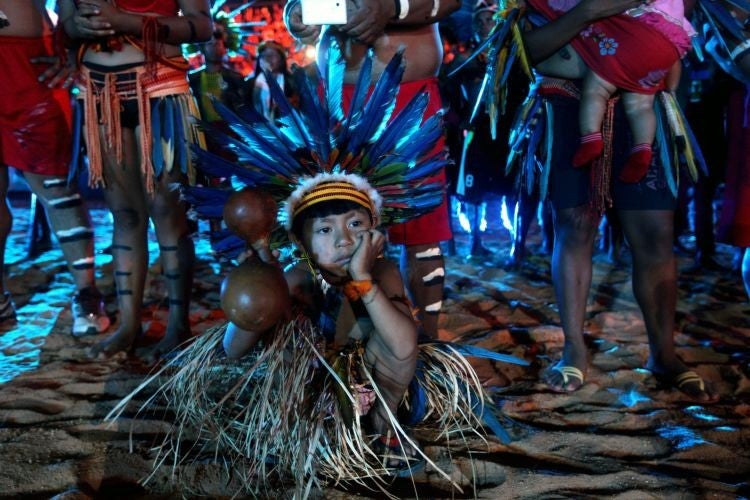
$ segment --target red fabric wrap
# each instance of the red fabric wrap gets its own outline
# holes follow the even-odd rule
[[[116,0],[116,4],[118,8],[131,12],[138,13],[149,13],[164,16],[177,16],[179,11],[179,6],[175,0]]]
[[[750,111],[750,90],[739,85],[731,93],[727,108],[727,127],[729,148],[725,184],[724,199],[716,238],[720,241],[741,247],[750,247],[750,121],[747,116]]]
[[[448,240],[452,238],[447,200],[448,196],[444,195],[443,203],[431,212],[400,224],[395,224],[389,228],[389,241],[395,244],[415,245],[430,244]],[[424,118],[428,118],[438,112],[442,107],[437,78],[429,78],[400,84],[393,116],[406,106],[413,96],[423,89],[429,93],[430,100],[425,111]],[[354,90],[354,85],[346,84],[343,89],[343,103],[345,111],[348,111]],[[437,153],[445,148],[445,142],[443,136],[427,156]],[[435,178],[444,184],[446,180],[445,172],[442,170]]]
[[[628,15],[622,14],[594,22],[571,41],[574,48],[589,68],[605,80],[623,90],[643,94],[653,94],[664,88],[664,78],[669,70],[680,57],[678,50],[672,42],[652,26]],[[528,0],[529,5],[552,21],[565,13],[551,8],[547,0]]]
[[[3,63],[3,70],[0,76],[0,164],[13,166],[23,171],[44,175],[67,175],[71,152],[71,106],[69,91],[62,89],[51,89],[37,79],[50,66],[30,63],[30,58],[54,55],[54,41],[52,36],[33,38],[0,36],[0,59]]]

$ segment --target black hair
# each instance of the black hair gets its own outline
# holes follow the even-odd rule
[[[336,199],[322,202],[311,206],[303,211],[294,218],[291,230],[292,234],[301,242],[303,241],[303,231],[305,222],[310,219],[343,214],[352,210],[359,209],[366,211],[370,217],[371,223],[373,219],[370,211],[361,205],[355,202],[347,200]]]

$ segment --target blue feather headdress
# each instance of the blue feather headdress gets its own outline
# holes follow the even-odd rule
[[[255,0],[244,3],[229,11],[223,9],[228,0],[217,0],[212,3],[210,14],[214,24],[214,30],[221,29],[223,33],[224,41],[225,46],[230,55],[249,55],[243,48],[243,41],[249,36],[257,33],[256,28],[259,26],[266,26],[266,21],[248,22],[238,22],[234,19],[256,3]],[[182,48],[184,56],[188,58],[201,52],[201,45],[192,43],[190,44],[183,44]]]
[[[386,67],[374,87],[370,89],[372,54],[368,54],[363,64],[348,111],[343,108],[343,90],[345,62],[338,44],[332,37],[324,35],[315,76],[295,67],[291,75],[299,95],[299,107],[292,105],[274,78],[268,77],[271,95],[282,116],[271,122],[252,107],[245,107],[236,113],[215,101],[215,108],[230,127],[232,133],[225,133],[204,123],[207,133],[235,158],[233,162],[200,148],[194,149],[198,168],[211,176],[232,178],[235,190],[248,186],[262,188],[281,204],[278,216],[279,228],[290,228],[296,205],[305,193],[324,183],[345,180],[370,199],[373,219],[383,225],[398,223],[431,211],[443,201],[444,186],[433,178],[448,162],[445,152],[430,153],[443,132],[442,112],[428,117],[424,116],[428,101],[428,92],[418,92],[401,111],[394,116],[396,97],[405,66],[402,49],[398,51]],[[216,217],[233,191],[204,187],[186,188],[186,197],[198,215]]]

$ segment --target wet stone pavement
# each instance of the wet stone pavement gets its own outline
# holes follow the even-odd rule
[[[738,275],[727,272],[689,270],[690,256],[680,256],[678,319],[675,337],[680,356],[692,368],[700,372],[723,397],[717,405],[698,406],[659,386],[644,368],[648,348],[644,325],[631,292],[628,267],[611,265],[602,253],[597,255],[586,327],[590,364],[584,388],[572,394],[552,394],[537,380],[541,371],[560,355],[562,336],[551,285],[548,258],[537,253],[540,238],[536,229],[529,241],[530,254],[521,270],[507,272],[501,265],[507,253],[507,233],[491,225],[484,242],[495,254],[485,259],[466,259],[467,235],[458,233],[458,255],[447,258],[446,298],[440,320],[440,338],[514,354],[533,363],[528,368],[485,362],[474,365],[505,415],[513,441],[506,445],[494,440],[470,442],[471,454],[422,440],[424,448],[464,491],[452,491],[446,481],[428,468],[416,475],[414,484],[395,484],[392,492],[399,497],[518,499],[555,498],[749,498],[750,492],[750,307]],[[6,282],[18,309],[19,324],[0,332],[0,497],[28,499],[233,497],[240,490],[236,478],[226,477],[220,466],[204,463],[177,468],[162,464],[144,486],[141,481],[151,473],[152,445],[169,425],[167,415],[157,407],[148,418],[134,419],[134,412],[109,425],[101,420],[118,401],[141,383],[149,368],[123,355],[104,361],[87,361],[82,352],[99,338],[74,339],[68,334],[71,326],[70,301],[75,290],[58,248],[31,260],[26,259],[27,208],[17,201],[14,208],[15,224],[6,256]],[[225,270],[212,258],[207,242],[199,238],[191,322],[195,335],[225,320],[219,308],[219,287]],[[149,338],[156,339],[165,329],[167,299],[153,240],[143,324]],[[106,295],[111,316],[117,318],[109,255],[97,254],[98,284]],[[112,232],[106,210],[93,208],[97,249],[108,247]],[[329,488],[316,495],[327,498],[368,497],[367,492]],[[719,246],[719,261],[727,266],[731,260],[731,249]],[[285,499],[290,492],[281,490],[275,496]]]

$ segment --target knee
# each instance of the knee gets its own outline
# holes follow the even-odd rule
[[[577,210],[572,212],[566,211],[556,212],[554,219],[554,234],[556,243],[568,247],[578,247],[588,245],[592,245],[598,230],[598,217],[588,213],[588,210]]]
[[[131,231],[145,227],[145,223],[146,219],[145,214],[140,213],[138,210],[130,208],[122,208],[120,209],[113,209],[112,212],[114,223],[118,230]]]

